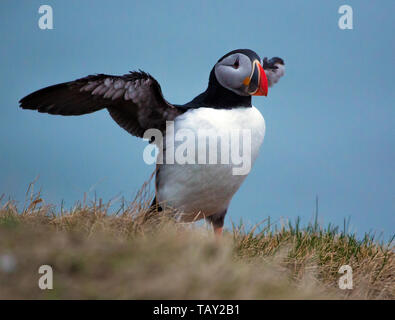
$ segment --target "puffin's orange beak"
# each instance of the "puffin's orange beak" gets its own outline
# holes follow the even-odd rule
[[[243,83],[246,87],[246,91],[251,95],[258,96],[263,96],[261,95],[267,96],[268,92],[268,81],[265,72],[263,68],[258,60],[253,61],[253,67],[251,75],[248,77],[246,77]]]
[[[257,91],[252,95],[259,96],[267,96],[268,92],[268,82],[266,74],[263,68],[259,62],[255,62],[256,66],[254,66],[258,69],[259,77],[259,83]]]

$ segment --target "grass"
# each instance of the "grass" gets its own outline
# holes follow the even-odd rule
[[[134,201],[110,214],[110,205],[97,201],[79,203],[69,210],[45,204],[40,195],[31,192],[24,208],[19,210],[13,201],[0,200],[0,299],[223,299],[395,299],[395,272],[394,247],[392,243],[377,242],[372,235],[366,235],[362,239],[330,225],[324,228],[316,222],[302,227],[299,220],[279,227],[272,225],[269,219],[249,230],[241,224],[225,231],[224,238],[216,242],[209,227],[198,225],[176,223],[169,212],[149,213],[147,209],[148,201],[142,192]],[[39,277],[38,268],[45,264],[53,267],[53,290],[40,290],[37,285]],[[353,270],[353,290],[342,290],[338,288],[339,268],[347,263]]]

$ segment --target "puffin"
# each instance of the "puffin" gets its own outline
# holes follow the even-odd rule
[[[133,71],[121,76],[102,74],[90,75],[79,79],[50,86],[36,91],[18,101],[21,108],[54,115],[75,116],[87,114],[106,109],[118,125],[132,135],[146,139],[158,149],[155,173],[155,193],[151,208],[160,211],[166,208],[170,208],[178,213],[178,219],[182,222],[193,222],[204,218],[212,227],[216,236],[222,236],[225,216],[232,198],[244,181],[257,157],[265,135],[265,121],[259,110],[252,105],[252,96],[268,96],[268,88],[276,84],[285,73],[285,61],[278,57],[261,59],[255,51],[248,49],[238,49],[227,53],[216,62],[210,73],[207,89],[189,102],[182,105],[172,104],[165,99],[158,81],[148,73],[141,70]],[[195,133],[189,144],[191,156],[185,161],[174,161],[174,155],[186,140],[180,132]],[[226,137],[215,145],[213,157],[214,161],[192,161],[198,159],[207,160],[207,149],[211,137]],[[247,170],[240,170],[240,150],[245,147],[246,153]],[[151,132],[162,134],[163,140]],[[206,135],[203,139],[199,140],[202,131]],[[208,151],[213,150],[212,143]],[[178,154],[185,155],[184,151]]]

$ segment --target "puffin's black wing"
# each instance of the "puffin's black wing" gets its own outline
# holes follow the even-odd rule
[[[269,60],[265,57],[262,62],[262,66],[265,71],[268,81],[268,86],[271,87],[276,83],[277,83],[282,76],[284,76],[285,72],[285,65],[284,60],[278,57],[274,57]]]
[[[113,119],[124,129],[133,135],[142,137],[146,129],[154,128],[164,131],[166,122],[172,120],[185,111],[185,109],[175,107],[164,99],[159,83],[149,74],[139,71],[120,76],[107,75],[103,74],[92,75],[73,81],[50,86],[34,92],[20,100],[20,107],[24,109],[30,109],[45,113],[68,116],[88,114],[106,107]]]

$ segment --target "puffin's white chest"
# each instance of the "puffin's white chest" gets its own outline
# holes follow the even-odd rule
[[[185,221],[196,219],[196,214],[203,213],[199,218],[222,212],[227,209],[231,199],[246,177],[257,156],[265,135],[265,121],[261,114],[256,108],[219,109],[205,108],[192,109],[176,118],[174,125],[175,138],[174,147],[167,151],[176,155],[174,164],[167,164],[165,158],[165,164],[159,165],[156,180],[156,194],[157,200],[185,213]],[[193,148],[193,152],[189,152],[189,163],[181,164],[177,162],[177,153],[181,154],[179,148],[186,142],[185,138],[190,137],[192,132],[195,137]],[[215,137],[217,142],[209,139]]]

